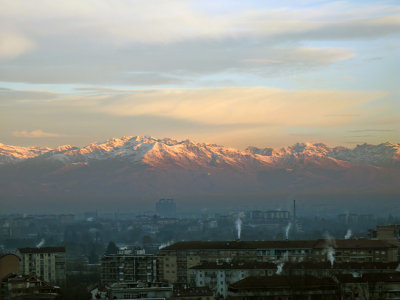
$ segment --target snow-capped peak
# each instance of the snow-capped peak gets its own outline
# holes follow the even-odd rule
[[[0,143],[0,162],[11,162],[28,159],[28,158],[32,158],[47,152],[51,150],[51,148],[45,147],[27,147],[7,145]]]

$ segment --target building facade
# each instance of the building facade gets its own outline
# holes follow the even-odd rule
[[[127,282],[117,282],[107,285],[106,284],[107,295],[107,299],[113,300],[116,299],[153,299],[171,299],[173,292],[173,286],[166,283],[159,283]]]
[[[108,284],[118,282],[135,282],[139,281],[150,282],[157,282],[157,257],[151,254],[145,254],[144,250],[121,250],[116,254],[104,255],[101,261],[101,284]]]
[[[66,281],[66,256],[65,247],[44,247],[42,248],[20,248],[17,253],[21,260],[20,269],[20,273],[24,275],[32,275],[43,278],[41,279],[52,284],[64,285]]]
[[[309,300],[340,300],[339,295],[338,286],[334,280],[330,278],[321,278],[310,276],[278,276],[277,275],[270,277],[248,277],[233,284],[229,288],[228,295],[229,299],[251,299],[280,300],[306,299]]]
[[[360,239],[337,240],[333,243],[325,240],[293,241],[252,241],[206,242],[179,242],[161,249],[159,253],[160,258],[159,267],[159,278],[168,282],[175,283],[188,283],[190,279],[189,269],[203,262],[212,262],[221,261],[230,262],[234,261],[251,262],[267,262],[276,264],[282,262],[305,262],[310,261],[335,263],[336,262],[397,262],[397,247],[384,241]]]

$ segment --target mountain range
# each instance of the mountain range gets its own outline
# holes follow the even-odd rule
[[[333,194],[344,201],[357,195],[373,195],[387,200],[390,205],[398,202],[400,179],[400,144],[390,143],[376,145],[362,144],[354,148],[338,147],[330,147],[321,143],[298,143],[292,146],[277,149],[249,147],[243,150],[211,144],[140,136],[128,136],[109,140],[103,143],[93,143],[83,148],[67,145],[55,148],[41,147],[23,147],[0,144],[0,200],[7,205],[27,205],[31,208],[35,204],[68,206],[81,205],[85,202],[85,207],[118,204],[122,207],[139,205],[165,196],[178,198],[189,203],[206,203],[224,205],[245,199],[254,200],[259,204],[293,196],[306,198],[331,199]]]

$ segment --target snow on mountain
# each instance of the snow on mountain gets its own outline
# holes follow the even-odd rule
[[[238,169],[246,169],[263,167],[284,168],[290,168],[313,166],[317,166],[330,169],[350,167],[354,165],[367,165],[385,167],[400,167],[400,145],[389,143],[374,145],[363,144],[351,149],[343,147],[332,148],[322,143],[298,143],[292,146],[277,149],[249,147],[243,151],[213,144],[198,143],[187,140],[181,141],[170,139],[157,139],[152,137],[138,136],[126,136],[121,138],[115,138],[103,143],[93,143],[82,148],[66,145],[53,149],[45,147],[22,147],[0,144],[0,163],[16,162],[34,158],[56,161],[67,164],[112,159],[124,160],[128,162],[139,162],[154,167],[164,167],[172,165],[188,169],[201,167],[212,168],[232,167]]]
[[[185,198],[191,195],[217,197],[225,194],[228,202],[234,197],[250,197],[261,199],[276,194],[310,193],[316,197],[329,196],[333,193],[352,195],[356,192],[361,193],[384,193],[392,195],[389,201],[398,201],[398,181],[400,183],[399,144],[361,145],[351,149],[340,147],[332,148],[320,143],[301,143],[277,149],[252,147],[242,150],[212,144],[137,136],[129,136],[114,139],[101,143],[93,143],[84,147],[65,145],[52,149],[44,147],[19,147],[0,144],[0,199],[42,199],[51,203],[55,198],[64,203],[81,199],[111,202],[118,199],[124,203],[130,203],[138,198],[156,199],[167,194]]]
[[[353,149],[349,149],[342,147],[337,147],[333,149],[328,155],[334,158],[349,161],[356,164],[366,164],[370,165],[387,167],[394,166],[400,167],[400,144],[386,143],[376,145],[370,145],[368,144],[358,145]]]
[[[24,147],[7,145],[0,143],[0,163],[3,163],[14,162],[38,156],[51,150],[50,148],[44,147]]]
[[[365,144],[357,146],[353,149],[342,147],[336,147],[332,148],[320,143],[297,143],[295,145],[279,149],[266,148],[262,149],[251,147],[246,149],[252,153],[270,157],[277,164],[281,165],[285,163],[291,165],[296,165],[310,163],[320,164],[323,163],[329,163],[344,166],[349,166],[354,164],[359,165],[367,165],[383,167],[400,167],[400,144],[385,143],[377,145],[373,145]]]

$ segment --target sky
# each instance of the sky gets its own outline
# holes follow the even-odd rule
[[[352,147],[364,143],[400,142],[400,1],[315,1],[311,0],[255,1],[223,0],[219,1],[153,0],[44,0],[38,1],[0,0],[0,143],[24,146],[56,146],[66,144],[82,146],[116,137],[143,135],[216,143],[242,149],[250,145],[261,147],[280,147],[308,141]]]

